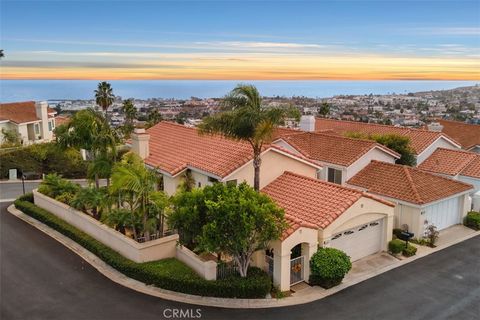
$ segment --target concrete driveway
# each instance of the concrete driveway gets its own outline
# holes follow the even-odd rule
[[[214,319],[379,319],[477,319],[480,312],[480,278],[479,267],[480,237],[474,238],[373,278],[319,301],[303,305],[274,309],[244,310],[199,307],[166,301],[129,290],[114,283],[105,278],[75,254],[41,232],[6,212],[7,203],[2,203],[0,218],[1,279],[0,319],[173,319],[174,310],[182,310],[189,318]]]

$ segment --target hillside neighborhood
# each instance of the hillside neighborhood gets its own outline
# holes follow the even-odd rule
[[[103,112],[92,109],[81,110],[68,119],[59,118],[46,102],[5,103],[0,105],[4,160],[3,177],[15,180],[27,170],[21,149],[52,145],[50,152],[77,152],[87,165],[85,175],[92,184],[84,188],[61,177],[63,171],[39,172],[45,176],[38,189],[16,201],[16,208],[63,233],[70,227],[98,242],[100,258],[135,279],[185,293],[219,297],[261,298],[295,294],[301,284],[319,285],[327,289],[339,285],[357,261],[365,261],[387,252],[398,259],[411,257],[425,245],[435,246],[436,242],[456,234],[463,235],[469,227],[480,228],[480,144],[477,125],[439,120],[423,128],[415,128],[340,120],[310,115],[297,115],[295,128],[284,127],[294,118],[284,107],[265,108],[254,86],[239,86],[233,90],[232,109],[207,116],[196,127],[165,120],[119,133],[106,121],[113,98],[101,95],[96,99]],[[181,279],[160,280],[159,275],[142,269],[142,264],[155,262],[160,274],[168,261],[197,281],[197,287],[183,286]],[[119,257],[103,256],[107,249]],[[337,270],[330,276],[323,268]],[[99,185],[102,179],[106,181],[106,186]],[[252,281],[241,285],[244,278]],[[327,267],[327,261],[337,261]],[[229,284],[237,276],[241,277]]]

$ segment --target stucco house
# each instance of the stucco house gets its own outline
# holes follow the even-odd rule
[[[429,156],[438,148],[458,149],[462,148],[460,144],[444,133],[419,129],[367,123],[320,118],[315,118],[311,116],[305,118],[301,124],[301,129],[305,131],[327,132],[331,134],[343,135],[350,132],[354,132],[368,134],[395,134],[408,137],[415,155],[417,165],[421,164]]]
[[[422,163],[419,167],[419,169],[449,177],[473,185],[475,189],[472,193],[480,191],[480,154],[461,150],[455,150],[439,148]]]
[[[399,154],[374,141],[355,139],[323,133],[301,132],[300,133],[290,134],[277,139],[273,143],[293,153],[301,155],[323,166],[324,169],[318,175],[319,179],[339,184],[343,184],[367,165],[373,160],[377,160],[386,162],[393,163],[400,158]]]
[[[53,138],[53,131],[56,125],[55,120],[56,111],[48,107],[48,103],[44,101],[40,102],[29,101],[27,102],[4,103],[0,104],[0,143],[2,143],[4,138],[1,130],[6,131],[14,130],[20,135],[21,143],[25,145],[42,142],[50,142]]]
[[[456,121],[452,121],[439,119],[440,120],[434,120],[439,123],[441,131],[454,139],[459,142],[464,150],[471,151],[476,153],[480,153],[480,125],[469,124],[461,122]]]
[[[253,186],[254,169],[253,164],[253,153],[251,147],[248,143],[226,139],[220,136],[199,135],[197,129],[188,127],[170,122],[161,122],[144,132],[138,129],[132,135],[131,144],[132,150],[141,156],[144,160],[146,165],[162,174],[164,191],[169,195],[173,195],[182,181],[185,173],[188,169],[195,182],[196,187],[201,187],[218,182],[233,183],[238,184],[244,181]],[[262,162],[260,174],[261,188],[268,184],[287,170],[315,178],[322,169],[320,165],[300,155],[294,154],[280,147],[273,145],[266,145],[261,156]]]
[[[454,225],[462,223],[464,217],[471,207],[471,201],[469,195],[473,190],[473,186],[469,184],[427,172],[416,168],[377,161],[373,161],[353,177],[346,182],[349,185],[379,196],[396,204],[395,211],[394,227],[399,228],[407,227],[409,231],[414,233],[417,239],[423,236],[428,225],[435,225],[439,231]]]
[[[353,261],[386,249],[388,242],[392,237],[392,231],[394,211],[394,204],[361,191],[290,172],[286,172],[262,189],[262,192],[270,196],[280,207],[284,208],[289,227],[284,233],[280,240],[272,242],[269,249],[264,252],[259,251],[255,254],[253,264],[267,270],[272,274],[274,282],[282,291],[289,290],[291,285],[304,281],[308,281],[309,273],[309,261],[311,257],[317,250],[318,246],[337,248],[347,253]]]

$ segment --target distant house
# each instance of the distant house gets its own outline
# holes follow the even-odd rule
[[[380,196],[386,200],[396,203],[395,212],[395,228],[401,228],[406,225],[409,231],[415,233],[415,237],[420,238],[424,235],[426,227],[433,224],[440,230],[462,223],[464,217],[471,207],[469,195],[473,190],[473,186],[469,184],[430,173],[416,168],[377,161],[373,161],[352,178],[347,181],[348,185],[359,188],[364,191]]]
[[[480,125],[476,125],[459,122],[455,121],[441,120],[435,120],[442,126],[441,131],[449,136],[450,136],[461,144],[463,149],[477,153],[480,153]]]
[[[42,142],[47,142],[53,140],[53,131],[56,125],[55,118],[56,111],[48,107],[48,102],[39,102],[29,101],[27,102],[5,103],[0,104],[0,140],[2,143],[4,138],[2,131],[14,130],[20,135],[21,143],[25,145]]]
[[[442,175],[462,181],[471,184],[475,187],[475,192],[480,191],[480,154],[461,150],[455,150],[439,148],[422,163],[419,167],[419,169]]]
[[[303,131],[313,131],[320,132],[325,131],[339,135],[343,135],[352,132],[368,134],[395,134],[407,137],[409,138],[414,152],[417,164],[420,164],[439,147],[454,149],[461,149],[461,145],[444,133],[418,129],[366,123],[319,118],[313,118]]]
[[[238,184],[244,181],[253,186],[254,169],[253,164],[253,152],[249,143],[226,139],[220,136],[199,135],[197,129],[188,127],[170,122],[161,122],[142,133],[138,131],[132,135],[131,144],[132,150],[141,156],[144,160],[146,165],[162,174],[164,191],[170,195],[174,194],[184,178],[186,172],[190,172],[196,187],[201,187],[218,182],[222,182]],[[300,155],[294,154],[275,145],[266,145],[261,156],[262,162],[260,173],[260,188],[266,185],[288,170],[310,177],[315,178],[322,167],[318,164]]]
[[[319,179],[339,184],[343,184],[373,160],[383,161],[393,163],[400,158],[399,154],[373,141],[348,138],[331,134],[304,132],[298,132],[276,139],[273,143],[296,154],[299,154],[323,166],[323,170],[319,172]]]

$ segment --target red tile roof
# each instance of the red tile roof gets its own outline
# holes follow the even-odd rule
[[[18,124],[28,122],[37,121],[42,120],[36,116],[35,103],[34,101],[28,101],[26,102],[4,103],[0,104],[0,120],[8,120],[14,122]],[[48,108],[48,113],[56,113],[55,109]]]
[[[448,175],[454,176],[459,175],[467,176],[476,178],[480,178],[480,154],[461,150],[454,150],[442,148],[437,148],[425,161],[420,164],[418,168],[426,171]]]
[[[368,192],[420,205],[428,203],[471,190],[472,186],[468,184],[455,180],[443,177],[408,166],[397,165],[378,161],[373,161],[353,177],[347,181],[348,184],[366,189]]]
[[[290,226],[284,235],[284,238],[291,234],[297,229],[302,226],[318,229],[324,229],[362,197],[367,197],[383,203],[390,206],[394,206],[393,204],[361,191],[354,189],[292,173],[287,171],[268,185],[262,189],[262,192],[270,196],[280,207],[284,208],[287,220]]]
[[[460,143],[464,149],[470,149],[476,146],[480,146],[480,125],[468,124],[460,122],[455,121],[441,120],[435,120],[443,126],[442,132],[448,135]]]
[[[327,130],[342,135],[349,132],[358,132],[368,134],[395,134],[408,137],[410,138],[411,147],[417,155],[424,151],[429,146],[440,137],[446,138],[456,143],[453,139],[443,133],[419,129],[415,129],[409,128],[367,123],[320,118],[316,118],[315,131],[322,131]]]
[[[355,139],[326,134],[305,132],[305,133],[291,135],[283,137],[282,139],[301,153],[301,154],[310,159],[344,166],[348,166],[356,161],[373,148],[379,148],[397,158],[401,158],[399,154],[373,141],[367,140]]]
[[[188,167],[193,167],[208,172],[221,178],[226,177],[236,169],[245,164],[253,158],[252,149],[249,143],[240,141],[236,141],[224,138],[218,135],[199,135],[197,129],[188,127],[170,122],[161,122],[146,131],[150,136],[149,147],[150,155],[145,159],[145,163],[151,166],[160,168],[172,175],[176,175]],[[301,156],[295,155],[279,147],[266,145],[264,151],[270,148],[296,158],[311,162],[312,165],[319,166],[309,160]]]
[[[56,116],[55,119],[55,125],[57,126],[65,124],[68,124],[70,122],[71,118],[68,116]]]

